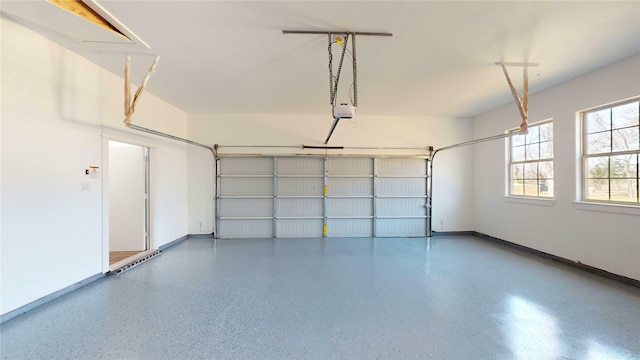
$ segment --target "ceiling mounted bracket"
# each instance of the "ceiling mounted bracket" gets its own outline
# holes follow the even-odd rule
[[[521,62],[495,62],[495,65],[501,66],[504,74],[522,118],[522,122],[520,125],[518,130],[526,134],[528,129],[528,67],[537,67],[539,63]],[[508,66],[512,66],[523,67],[523,98],[521,99],[510,78],[506,68]]]
[[[376,36],[392,36],[392,33],[382,32],[361,32],[339,31],[318,31],[296,30],[282,30],[283,34],[303,34],[326,35],[346,35],[344,34],[353,35]]]

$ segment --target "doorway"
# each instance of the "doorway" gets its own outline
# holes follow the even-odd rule
[[[117,141],[109,140],[108,144],[109,158],[108,178],[109,184],[109,266],[116,266],[149,249],[149,148]]]

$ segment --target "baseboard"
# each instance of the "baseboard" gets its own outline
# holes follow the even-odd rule
[[[176,245],[181,242],[189,238],[192,235],[185,235],[181,237],[163,245],[157,248],[159,249],[156,250],[163,251],[171,247]]]
[[[551,254],[511,242],[498,238],[474,231],[473,234],[485,240],[524,252],[567,265],[571,267],[597,275],[606,278],[632,286],[640,288],[640,280],[638,280],[621,275],[609,272],[605,270],[594,267],[588,265]]]
[[[474,231],[432,231],[432,235],[435,236],[446,236],[455,235],[453,236],[460,235],[474,235],[477,233]]]
[[[188,239],[201,238],[209,238],[213,239],[213,234],[188,234],[161,246],[157,249],[160,251],[166,250],[166,249],[176,245],[183,241]]]
[[[60,297],[98,280],[102,279],[107,275],[104,273],[100,273],[80,281],[55,292],[45,296],[25,305],[1,315],[0,316],[0,324],[1,324],[37,307]]]
[[[212,239],[214,238],[214,234],[212,233],[210,234],[189,234],[188,237],[191,238],[208,238]]]

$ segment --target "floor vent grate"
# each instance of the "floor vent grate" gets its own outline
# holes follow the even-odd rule
[[[110,275],[117,275],[122,273],[128,270],[157,256],[161,254],[161,251],[157,251],[153,252],[146,255],[142,257],[138,258],[131,262],[119,268],[109,272]]]

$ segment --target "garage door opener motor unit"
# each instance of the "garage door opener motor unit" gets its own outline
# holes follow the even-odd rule
[[[350,119],[354,117],[355,111],[355,107],[351,105],[349,105],[345,103],[340,103],[342,104],[336,105],[333,108],[333,115],[334,119]]]

